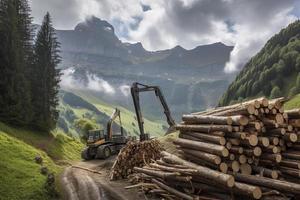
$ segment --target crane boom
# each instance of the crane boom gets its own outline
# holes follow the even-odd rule
[[[112,138],[112,127],[113,123],[116,119],[117,117],[119,118],[121,133],[122,136],[123,134],[123,129],[121,120],[120,111],[118,108],[116,108],[110,117],[109,121],[107,123],[107,134],[110,141]]]
[[[161,91],[160,87],[156,86],[150,86],[136,82],[134,82],[131,87],[131,93],[133,100],[134,105],[138,123],[139,128],[140,132],[140,139],[141,141],[149,139],[149,135],[144,133],[144,122],[141,111],[140,104],[139,93],[142,92],[154,91],[156,96],[158,97],[164,110],[164,113],[167,119],[167,123],[168,123],[171,129],[175,126],[175,122],[172,117],[171,114],[170,110],[167,104],[163,94]]]

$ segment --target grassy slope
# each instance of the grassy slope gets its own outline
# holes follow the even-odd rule
[[[58,174],[63,168],[57,163],[68,162],[80,159],[80,152],[83,146],[81,143],[60,133],[55,133],[56,136],[14,128],[8,126],[0,122],[0,172],[1,176],[0,181],[0,199],[7,199],[11,200],[18,199],[50,199],[44,188],[44,184],[46,180],[46,177],[40,174],[40,166],[34,162],[35,155],[41,155],[43,158],[45,166],[47,166],[51,172]]]
[[[290,100],[291,101],[286,102],[284,107],[285,109],[289,109],[300,108],[300,94],[297,95]]]
[[[123,127],[128,131],[129,131],[131,135],[138,135],[139,132],[138,127],[137,121],[135,119],[135,114],[131,111],[123,107],[108,104],[93,96],[86,93],[75,92],[75,93],[83,98],[87,101],[93,104],[102,112],[103,112],[109,116],[111,115],[115,108],[116,107],[120,108]],[[165,131],[164,131],[162,127],[163,123],[161,122],[154,122],[144,118],[144,123],[145,131],[151,134],[152,137],[158,137],[163,135]]]

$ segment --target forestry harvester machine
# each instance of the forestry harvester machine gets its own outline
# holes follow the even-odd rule
[[[106,133],[103,129],[96,130],[92,130],[88,131],[87,140],[87,147],[82,151],[81,155],[82,159],[87,160],[95,159],[96,158],[105,159],[109,157],[110,157],[110,155],[118,153],[121,148],[125,146],[128,141],[132,139],[131,137],[126,136],[126,135],[123,130],[121,119],[120,110],[116,108],[112,115],[107,123]],[[117,118],[119,119],[120,129],[120,133],[116,134],[113,134],[113,123]]]
[[[142,92],[149,92],[154,91],[155,95],[159,99],[164,110],[164,113],[167,119],[167,122],[169,125],[168,131],[165,133],[168,134],[174,131],[175,131],[175,122],[172,117],[171,114],[170,110],[167,104],[164,96],[159,86],[151,86],[135,82],[134,82],[131,87],[131,93],[136,114],[138,124],[140,132],[140,141],[143,141],[151,139],[150,138],[149,134],[144,132],[144,122],[141,111],[139,94]]]

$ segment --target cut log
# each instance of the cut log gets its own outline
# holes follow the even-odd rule
[[[264,159],[269,160],[274,162],[279,163],[282,161],[282,157],[281,154],[271,154],[265,153],[260,156],[263,160]]]
[[[175,127],[179,130],[188,131],[196,131],[208,133],[217,131],[228,132],[232,132],[232,126],[226,125],[178,125]]]
[[[269,138],[265,137],[258,137],[258,144],[264,147],[268,147],[270,144],[270,142]]]
[[[283,152],[282,155],[284,158],[291,159],[300,160],[300,153],[297,151],[292,152],[294,151],[288,151],[290,152]]]
[[[280,167],[280,171],[285,174],[287,174],[296,178],[299,178],[300,176],[300,171],[297,169],[285,167]]]
[[[279,138],[277,137],[268,137],[271,142],[271,144],[277,146],[279,143]]]
[[[182,120],[187,124],[209,124],[228,125],[247,125],[249,121],[248,118],[242,115],[232,116],[226,117],[222,116],[204,115],[183,115]]]
[[[225,145],[226,143],[226,141],[224,137],[210,135],[208,134],[199,133],[189,132],[185,132],[187,133],[183,133],[181,134],[186,134],[191,136],[202,140],[205,141],[221,145]]]
[[[281,163],[280,161],[280,166],[283,166],[292,168],[296,169],[300,169],[300,162],[294,161],[295,160],[282,159]]]
[[[240,165],[240,170],[242,174],[250,175],[252,173],[252,169],[251,165],[247,164],[249,163],[245,163]]]
[[[274,179],[278,179],[279,175],[278,171],[269,169],[267,168],[262,167],[258,166],[252,166],[253,171],[261,175],[261,176],[268,177]]]
[[[274,189],[285,192],[295,194],[300,194],[300,184],[284,181],[272,179],[270,178],[254,176],[242,174],[236,173],[238,174],[234,174],[234,178],[235,177],[237,181],[239,181],[251,184],[257,185]]]
[[[226,136],[227,137],[231,138],[244,139],[242,140],[246,139],[247,135],[247,133],[245,132],[230,132],[232,133],[227,133]]]
[[[247,161],[247,157],[244,155],[240,155],[238,159],[240,164],[245,164]]]
[[[298,138],[297,134],[295,133],[285,133],[283,136],[283,137],[286,141],[297,142]]]
[[[229,152],[224,146],[208,143],[196,141],[193,141],[185,139],[180,139],[180,138],[176,140],[175,139],[174,144],[179,145],[186,148],[189,148],[197,150],[201,150],[208,153],[217,155],[221,156],[226,157],[229,155]]]
[[[247,146],[249,145],[252,146],[257,146],[258,144],[258,137],[255,135],[249,135],[251,136],[247,136],[246,139],[242,140],[240,140],[240,143]]]
[[[223,162],[219,165],[219,169],[222,173],[227,174],[228,170],[228,164],[224,162]]]
[[[189,154],[204,160],[208,162],[210,162],[214,164],[219,165],[221,162],[221,158],[219,156],[212,154],[199,151],[193,150],[186,148],[181,147],[180,149],[185,153]]]
[[[287,100],[283,97],[279,97],[281,98],[277,98],[275,99],[269,100],[269,105],[270,105],[274,106],[271,108],[275,107],[276,109],[280,109],[283,105],[283,103]]]
[[[227,164],[232,171],[235,172],[239,172],[240,168],[240,166],[239,162],[235,161],[230,161],[232,162],[228,162]]]
[[[300,117],[300,109],[294,109],[290,110],[285,110],[285,113],[288,115],[288,119],[296,119],[294,118],[299,119]]]
[[[267,147],[263,147],[263,150],[267,152],[269,152],[275,154],[279,153],[280,152],[280,148],[278,146],[270,145]]]
[[[262,196],[262,192],[260,188],[256,186],[251,185],[243,183],[236,182],[235,185],[232,190],[234,191],[232,192],[239,194],[248,196],[255,199],[260,199]]]
[[[243,148],[243,154],[244,154],[249,157],[254,156],[259,157],[262,153],[262,149],[260,147],[256,147],[253,149]]]
[[[160,165],[156,163],[150,163],[150,165],[149,163],[150,167],[155,168],[168,172],[175,172],[175,173],[177,172],[181,174],[189,175],[193,174],[197,174],[197,170],[193,169],[182,169],[173,167],[169,167],[162,165]]]
[[[233,187],[235,182],[233,177],[230,175],[219,172],[205,167],[200,166],[188,161],[186,161],[176,156],[171,154],[164,151],[161,154],[167,159],[171,160],[171,161],[181,165],[184,165],[190,167],[190,168],[198,170],[199,174],[199,175],[214,181],[227,187]]]
[[[243,154],[243,148],[238,146],[232,146],[229,150],[230,153],[237,154]]]
[[[147,174],[147,175],[156,177],[164,179],[166,179],[170,177],[173,177],[180,176],[180,173],[174,172],[165,172],[153,170],[147,169],[136,167],[134,167],[134,171],[141,173]]]

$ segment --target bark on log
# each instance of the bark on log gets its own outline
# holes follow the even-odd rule
[[[249,175],[241,174],[238,173],[233,175],[237,181],[239,181],[255,185],[257,185],[265,187],[272,188],[277,190],[295,194],[300,194],[300,184],[284,181],[272,179],[264,177],[253,176]]]
[[[195,131],[207,133],[218,131],[227,132],[232,132],[232,126],[226,125],[177,125],[176,128],[181,131]]]
[[[203,152],[190,149],[182,147],[180,149],[185,153],[189,154],[204,160],[208,162],[210,162],[214,164],[219,165],[221,162],[221,158],[219,156],[212,154]]]
[[[167,159],[171,160],[176,163],[190,167],[190,168],[198,170],[200,176],[202,176],[211,180],[213,180],[217,183],[221,184],[227,187],[233,187],[235,182],[233,177],[230,175],[219,172],[208,168],[197,165],[191,162],[186,161],[176,156],[171,154],[164,151],[161,154]]]
[[[190,148],[198,150],[201,150],[205,152],[221,156],[226,157],[229,155],[229,152],[224,146],[212,144],[210,143],[201,142],[197,141],[193,141],[185,139],[180,139],[180,138],[176,140],[175,139],[174,144],[179,145],[186,148]]]
[[[188,132],[184,132],[186,133],[182,133],[180,134],[185,134],[199,139],[204,141],[209,142],[220,145],[225,145],[226,143],[226,141],[224,137],[216,136],[211,135],[202,133]]]
[[[232,116],[226,117],[222,116],[204,115],[183,115],[182,120],[187,124],[209,124],[228,125],[243,125],[243,126],[248,124],[249,120],[248,118],[242,115]]]
[[[278,171],[269,169],[267,168],[262,167],[258,166],[252,166],[253,171],[261,175],[261,176],[268,177],[274,179],[278,179],[279,175]]]
[[[285,110],[285,112],[288,116],[288,119],[292,119],[296,118],[299,119],[300,117],[300,109],[294,109],[290,110]]]

